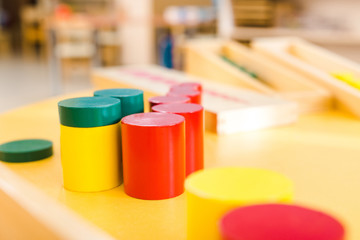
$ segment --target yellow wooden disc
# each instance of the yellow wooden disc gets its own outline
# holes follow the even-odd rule
[[[291,200],[293,195],[293,187],[292,183],[289,179],[282,175],[272,171],[262,169],[230,167],[226,167],[224,168],[216,168],[199,171],[193,174],[187,179],[185,184],[187,191],[204,198],[214,199],[222,201],[232,201],[240,203],[244,203],[256,201],[262,202],[264,201]]]
[[[230,210],[240,206],[258,203],[273,202],[291,202],[293,195],[293,185],[291,181],[284,176],[275,172],[262,169],[231,167],[217,168],[203,170],[194,173],[187,178],[185,185],[187,200],[187,240],[194,240],[203,239],[212,240],[216,240],[221,237],[217,229],[218,222],[223,215]]]

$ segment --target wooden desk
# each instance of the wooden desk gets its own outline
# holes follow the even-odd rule
[[[205,153],[206,167],[235,165],[239,166],[267,168],[285,174],[295,182],[296,202],[321,209],[333,214],[345,222],[348,233],[348,240],[360,239],[360,192],[360,159],[360,121],[345,113],[335,112],[324,113],[302,116],[297,123],[289,126],[226,136],[218,136],[212,133],[205,132]],[[94,193],[75,193],[64,190],[62,185],[59,138],[59,125],[57,109],[57,101],[69,97],[91,95],[91,91],[69,96],[62,96],[25,107],[0,115],[0,143],[21,138],[47,138],[54,142],[54,157],[33,163],[12,164],[0,162],[0,193],[12,191],[24,192],[21,202],[25,203],[31,201],[34,206],[43,206],[48,219],[63,226],[62,231],[75,231],[78,237],[90,232],[94,227],[82,225],[82,220],[74,221],[64,225],[64,218],[58,218],[58,214],[40,199],[34,202],[34,197],[29,195],[29,186],[18,185],[14,177],[19,177],[49,197],[56,207],[65,205],[101,229],[118,239],[185,239],[185,195],[168,200],[152,201],[139,200],[127,196],[123,190],[123,185],[109,191]],[[1,225],[0,233],[9,231]],[[4,201],[3,194],[0,194],[0,200]],[[10,178],[8,173],[15,175]],[[35,216],[40,222],[45,218],[40,219]],[[18,221],[23,220],[23,216]]]

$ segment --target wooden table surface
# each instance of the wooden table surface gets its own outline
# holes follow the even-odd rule
[[[300,117],[299,121],[293,125],[246,133],[223,136],[208,132],[205,133],[205,164],[206,168],[218,166],[237,166],[266,168],[282,173],[294,181],[295,189],[295,202],[326,211],[336,216],[343,221],[347,230],[347,240],[353,240],[360,239],[360,124],[359,120],[346,113],[332,111],[323,113],[309,115]],[[57,102],[62,99],[70,97],[92,95],[92,90],[81,93],[54,98],[8,112],[0,115],[0,143],[16,139],[31,138],[44,138],[54,141],[54,156],[48,159],[36,162],[11,164],[1,162],[1,167],[5,167],[35,186],[58,203],[63,204],[118,239],[186,239],[185,198],[184,194],[170,200],[151,201],[139,200],[127,196],[123,190],[123,186],[107,191],[95,193],[83,193],[69,192],[62,187]]]

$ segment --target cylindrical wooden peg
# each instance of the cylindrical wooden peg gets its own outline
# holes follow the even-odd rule
[[[186,140],[186,176],[198,170],[203,169],[204,165],[204,113],[203,108],[200,104],[184,103],[174,103],[172,104],[168,104],[156,105],[151,109],[155,112],[172,113],[180,115],[185,118]]]
[[[124,187],[126,194],[132,197],[148,200],[156,200],[176,197],[184,192],[185,168],[185,118],[176,114],[150,112],[130,115],[121,120],[122,132],[123,160],[124,178]]]

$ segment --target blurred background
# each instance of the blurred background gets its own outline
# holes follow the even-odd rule
[[[0,0],[0,112],[56,95],[91,88],[90,78],[91,68],[127,64],[156,64],[181,70],[183,65],[182,45],[187,39],[200,38],[229,38],[246,43],[255,37],[266,36],[297,36],[320,45],[360,63],[360,1],[356,0],[187,0]]]

